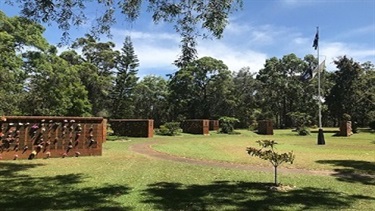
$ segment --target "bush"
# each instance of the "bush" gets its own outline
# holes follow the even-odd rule
[[[309,135],[310,135],[310,130],[309,129],[305,127],[302,127],[297,130],[298,131],[298,135],[304,136]]]
[[[181,131],[180,124],[179,122],[168,122],[163,125],[159,126],[161,127],[155,131],[157,135],[172,136],[178,135]]]
[[[350,121],[351,119],[351,115],[350,115],[346,113],[345,112],[342,116],[342,120],[345,121]]]
[[[252,131],[256,131],[258,128],[258,124],[256,121],[254,122],[249,126],[249,130]]]
[[[239,122],[240,121],[236,118],[232,117],[222,117],[219,119],[219,123],[220,127],[219,133],[232,134],[239,134],[234,132],[234,124]]]
[[[373,130],[375,130],[375,120],[369,123],[369,127]]]

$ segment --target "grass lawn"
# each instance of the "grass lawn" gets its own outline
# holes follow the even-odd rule
[[[201,159],[216,160],[226,162],[257,165],[264,166],[270,166],[269,161],[263,161],[258,158],[249,156],[246,152],[246,147],[251,146],[259,148],[257,140],[271,139],[277,141],[276,150],[282,152],[292,151],[297,155],[293,165],[283,165],[283,167],[290,168],[296,168],[316,170],[333,170],[350,168],[357,173],[370,173],[374,174],[375,148],[375,133],[362,132],[348,137],[340,137],[334,136],[334,133],[325,133],[326,145],[317,145],[317,133],[313,133],[309,136],[299,136],[290,130],[275,130],[275,136],[263,135],[259,135],[250,131],[241,130],[239,135],[232,135],[218,134],[215,132],[211,132],[210,136],[189,135],[185,134],[175,137],[169,137],[169,141],[164,144],[157,144],[152,147],[158,151],[165,152],[169,154]],[[155,140],[164,143],[166,137],[155,137]]]
[[[348,137],[334,137],[330,134],[325,134],[326,146],[316,146],[316,134],[305,137],[297,136],[286,130],[276,130],[274,136],[262,136],[246,131],[240,131],[242,135],[222,135],[213,133],[209,136],[183,135],[176,137],[163,137],[157,136],[151,139],[138,138],[109,140],[103,146],[103,156],[94,157],[64,158],[6,161],[0,161],[0,210],[147,210],[313,210],[375,210],[375,135],[370,133],[361,133]],[[268,189],[274,179],[272,173],[237,170],[175,162],[151,157],[133,152],[128,148],[132,145],[145,142],[153,143],[154,149],[168,153],[192,158],[272,167],[266,162],[247,155],[245,150],[247,146],[256,146],[255,140],[273,139],[281,143],[276,147],[280,152],[292,150],[297,154],[295,164],[284,166],[290,168],[299,168],[321,170],[332,170],[337,172],[330,176],[317,176],[302,174],[279,174],[279,181],[295,188],[284,193]],[[351,176],[341,176],[349,171]]]

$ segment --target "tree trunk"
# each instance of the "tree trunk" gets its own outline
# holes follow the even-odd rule
[[[274,177],[275,186],[278,186],[277,181],[277,166],[274,166],[274,173],[275,179]]]

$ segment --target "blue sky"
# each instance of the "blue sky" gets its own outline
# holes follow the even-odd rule
[[[243,9],[232,14],[222,39],[198,39],[198,57],[209,56],[222,60],[233,72],[245,67],[250,67],[251,71],[256,72],[263,67],[265,60],[272,57],[280,57],[292,53],[301,58],[308,54],[316,55],[316,51],[311,47],[316,31],[316,27],[319,26],[320,37],[319,41],[321,60],[325,58],[328,71],[334,71],[335,67],[332,61],[338,57],[346,55],[358,62],[370,61],[375,65],[375,0],[245,0]],[[172,63],[180,53],[179,44],[180,36],[173,31],[172,25],[164,23],[156,25],[152,22],[149,14],[142,13],[139,19],[132,23],[119,21],[112,29],[113,39],[103,38],[102,41],[110,40],[116,44],[117,48],[121,48],[125,36],[130,35],[132,39],[136,53],[140,61],[139,74],[144,75],[151,74],[164,76],[169,73],[173,73],[177,69]],[[61,32],[54,25],[46,26],[45,36],[52,45],[58,43]],[[90,23],[71,30],[72,39],[79,37],[88,31]],[[0,0],[0,9],[10,16],[17,15],[18,11],[17,7],[11,7],[6,5]],[[97,14],[101,14],[101,8],[91,7],[86,14],[94,19]]]

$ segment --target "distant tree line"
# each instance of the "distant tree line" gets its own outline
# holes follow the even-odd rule
[[[297,126],[301,121],[309,126],[317,125],[318,115],[318,99],[323,101],[323,126],[337,126],[340,120],[349,116],[360,126],[366,126],[375,119],[375,69],[373,64],[369,62],[361,64],[346,56],[339,57],[334,62],[337,68],[335,72],[322,71],[321,76],[322,92],[323,100],[317,97],[317,78],[306,81],[301,80],[301,75],[310,68],[319,65],[313,55],[307,55],[302,59],[293,54],[286,55],[281,58],[272,57],[266,60],[263,68],[257,73],[252,73],[247,66],[235,72],[230,70],[222,61],[209,57],[198,58],[183,64],[177,64],[178,70],[167,77],[149,75],[142,78],[138,77],[139,62],[130,37],[125,37],[121,50],[115,50],[115,44],[111,42],[100,42],[93,36],[87,35],[72,42],[71,49],[58,53],[57,48],[49,44],[43,36],[44,27],[22,17],[8,17],[0,11],[0,115],[101,116],[111,118],[154,118],[156,126],[168,122],[202,118],[215,119],[225,116],[239,118],[238,127],[246,128],[262,119],[272,119],[277,128],[288,128]]]

